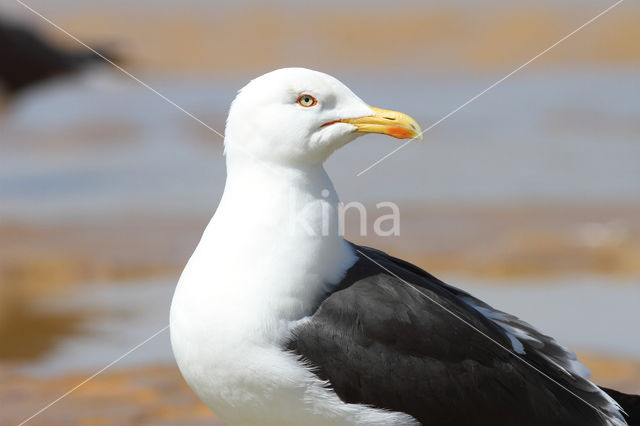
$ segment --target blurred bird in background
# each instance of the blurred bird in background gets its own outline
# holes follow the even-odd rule
[[[104,62],[103,56],[114,62],[119,60],[116,54],[109,49],[97,48],[98,54],[84,48],[72,49],[60,47],[49,40],[35,28],[23,24],[15,23],[0,17],[0,57],[5,58],[0,63],[0,92],[5,101],[32,86],[51,79],[80,72],[94,64]]]

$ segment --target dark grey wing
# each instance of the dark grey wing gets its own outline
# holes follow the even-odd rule
[[[311,364],[320,378],[329,382],[336,393],[344,402],[365,404],[410,414],[425,425],[577,425],[624,424],[613,401],[579,374],[562,357],[572,358],[570,353],[549,338],[516,318],[495,310],[464,292],[444,283],[417,267],[373,249],[354,246],[359,259],[345,277],[321,303],[313,315],[296,330],[287,347]],[[518,338],[515,330],[521,330],[532,338]],[[540,373],[517,358],[522,358],[545,374]]]

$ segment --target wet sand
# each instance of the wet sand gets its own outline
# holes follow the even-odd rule
[[[420,206],[400,204],[400,235],[376,236],[372,231],[377,215],[369,214],[365,227],[369,235],[360,235],[360,218],[357,213],[348,212],[345,217],[346,237],[357,243],[374,246],[415,262],[427,269],[485,278],[510,278],[547,276],[576,273],[622,276],[640,276],[640,206],[619,204],[457,205],[438,205]],[[111,217],[65,223],[0,222],[0,283],[5,286],[28,288],[30,293],[47,293],[75,283],[103,280],[125,280],[179,273],[191,253],[208,221],[210,216],[174,217],[132,216],[121,219]]]
[[[222,424],[197,398],[182,379],[176,367],[156,366],[148,366],[143,368],[128,370],[111,369],[85,384],[72,394],[29,422],[30,425],[79,425],[83,426],[150,425],[176,426],[181,425],[217,425]],[[26,419],[52,401],[87,378],[90,373],[78,373],[55,378],[38,378],[15,376],[0,367],[0,375],[3,385],[0,389],[0,425],[15,425]]]
[[[399,237],[378,237],[374,235],[364,238],[354,235],[352,240],[386,250],[401,258],[409,260],[437,274],[452,274],[487,279],[514,285],[522,278],[540,278],[576,274],[586,275],[593,274],[622,277],[640,277],[640,206],[631,204],[538,204],[514,203],[509,205],[437,205],[401,207],[401,228]],[[354,229],[357,224],[353,224],[346,229]]]

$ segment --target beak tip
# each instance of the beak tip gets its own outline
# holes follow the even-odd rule
[[[413,138],[413,139],[418,140],[423,140],[423,133],[424,133],[420,126],[416,123],[415,123],[411,125],[413,132],[414,130],[415,135]]]

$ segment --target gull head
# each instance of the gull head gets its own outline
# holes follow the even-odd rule
[[[321,164],[337,149],[365,133],[381,133],[400,139],[421,138],[422,132],[414,119],[403,113],[371,107],[337,79],[324,73],[302,68],[285,68],[270,72],[254,79],[239,91],[231,106],[225,130],[225,152],[229,155],[243,155],[262,161],[269,161],[286,165],[306,165]]]

